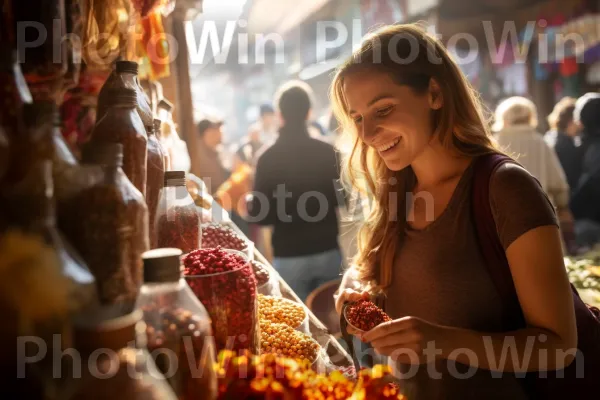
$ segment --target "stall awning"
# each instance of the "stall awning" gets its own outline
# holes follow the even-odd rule
[[[251,34],[266,33],[277,33],[283,35],[295,27],[330,1],[331,0],[312,0],[308,1],[288,0],[281,0],[277,1],[267,0],[255,0],[250,12],[248,20],[248,32]]]

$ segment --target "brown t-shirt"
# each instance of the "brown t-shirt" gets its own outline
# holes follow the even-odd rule
[[[437,324],[485,332],[504,331],[501,324],[501,301],[484,263],[484,259],[477,242],[472,212],[471,194],[473,171],[473,162],[462,176],[447,207],[439,217],[423,230],[408,229],[404,243],[399,251],[393,273],[392,284],[387,294],[386,310],[392,318],[415,316]],[[511,163],[499,167],[490,179],[490,202],[500,240],[505,249],[515,240],[528,231],[537,227],[557,224],[554,209],[538,182],[523,168]],[[404,385],[410,400],[461,399],[527,399],[518,381],[509,373],[500,378],[493,378],[490,371],[479,369],[467,374],[468,379],[461,379],[449,371],[468,372],[468,366],[442,360],[435,362],[436,371],[440,371],[441,379],[428,372],[428,366],[431,370],[435,365],[420,365],[414,377],[404,379]]]

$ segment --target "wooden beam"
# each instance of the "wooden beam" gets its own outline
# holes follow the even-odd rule
[[[198,136],[196,132],[194,117],[193,100],[191,90],[191,85],[188,50],[185,26],[186,23],[192,23],[187,18],[187,10],[177,8],[172,15],[172,34],[178,44],[178,54],[174,61],[175,71],[173,71],[176,78],[177,86],[177,98],[178,132],[182,139],[186,141],[191,161],[191,172],[198,176],[200,175],[198,153]]]

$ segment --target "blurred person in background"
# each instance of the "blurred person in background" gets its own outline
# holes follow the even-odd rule
[[[274,255],[273,265],[302,301],[306,299],[310,292],[319,286],[340,276],[342,258],[338,242],[338,221],[336,209],[343,201],[343,195],[338,200],[337,192],[339,176],[339,165],[334,147],[319,139],[312,138],[309,132],[308,121],[312,104],[310,87],[303,82],[295,81],[283,85],[276,94],[276,102],[282,123],[277,141],[259,156],[255,175],[253,196],[250,200],[248,212],[252,222],[273,227],[272,244]]]
[[[538,123],[536,106],[528,99],[521,97],[511,97],[500,103],[495,112],[495,124],[496,138],[500,148],[514,155],[518,161],[538,180],[558,210],[567,210],[569,201],[569,186],[564,172],[557,156],[547,144],[540,133],[535,129]]]
[[[544,137],[547,144],[555,150],[566,176],[571,192],[577,187],[582,171],[582,162],[584,151],[582,144],[581,136],[579,135],[580,129],[578,125],[574,120],[574,112],[576,99],[569,97],[565,97],[555,105],[553,112],[548,117],[548,122],[551,130],[546,133]]]
[[[575,108],[575,121],[580,124],[583,129],[582,139],[584,150],[581,177],[573,193],[571,204],[571,208],[576,219],[575,226],[579,243],[583,246],[591,246],[596,243],[600,242],[600,93],[588,93],[577,100]]]
[[[215,194],[221,185],[228,179],[230,172],[225,168],[220,151],[223,133],[222,132],[223,121],[214,118],[206,117],[197,124],[197,132],[200,138],[198,151],[199,167],[199,176],[207,186],[211,194]]]
[[[515,156],[517,160],[538,180],[556,208],[566,251],[572,253],[576,252],[574,220],[569,208],[570,190],[565,173],[556,153],[548,146],[543,137],[536,129],[538,124],[537,109],[533,102],[523,97],[514,96],[505,100],[498,105],[495,114],[495,124],[494,128],[497,132],[496,138],[500,148]]]

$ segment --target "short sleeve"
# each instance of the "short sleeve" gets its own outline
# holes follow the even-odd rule
[[[496,225],[499,238],[505,250],[518,238],[529,231],[542,226],[554,225],[558,227],[558,223],[554,207],[538,181],[527,171],[519,165],[512,163],[508,163],[499,167],[494,173],[490,181],[490,204]]]

